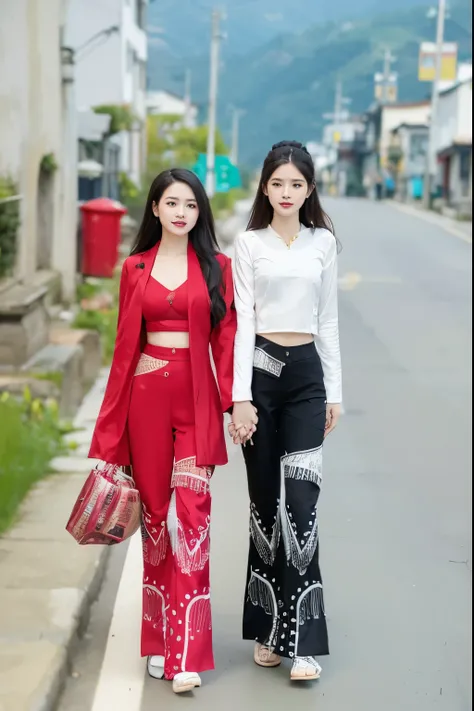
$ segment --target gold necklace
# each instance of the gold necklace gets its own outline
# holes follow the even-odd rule
[[[294,243],[299,236],[299,233],[290,238],[289,242],[287,242],[270,224],[270,227],[274,233],[285,245],[288,249],[290,249],[292,244]]]
[[[298,237],[299,235],[297,234],[290,238],[289,242],[284,241],[288,249],[290,249],[292,244],[293,244]]]

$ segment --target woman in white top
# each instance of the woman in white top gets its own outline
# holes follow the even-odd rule
[[[337,297],[337,244],[331,221],[323,211],[317,194],[314,164],[307,150],[297,142],[283,142],[274,146],[266,158],[247,232],[236,237],[234,268],[235,300],[238,322],[235,346],[232,425],[228,428],[236,443],[253,444],[244,448],[250,498],[250,546],[243,628],[244,639],[256,640],[254,660],[264,668],[278,666],[283,656],[293,659],[291,678],[296,681],[320,678],[321,668],[315,657],[329,653],[320,569],[317,507],[322,477],[322,446],[325,437],[334,429],[340,416],[341,382]]]

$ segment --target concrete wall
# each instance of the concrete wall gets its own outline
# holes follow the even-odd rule
[[[74,140],[72,147],[65,144],[64,126],[66,121],[61,66],[61,26],[65,12],[64,0],[49,0],[47,13],[42,0],[0,0],[0,148],[0,175],[10,175],[18,184],[22,199],[17,276],[26,282],[31,279],[39,264],[61,271],[65,293],[72,293],[75,287],[71,280],[75,277],[70,265],[75,264],[76,243],[75,226],[76,206],[74,196]],[[40,179],[41,159],[47,154],[53,154],[59,169],[48,178],[47,187]],[[47,227],[40,240],[41,227],[44,223],[47,215]]]

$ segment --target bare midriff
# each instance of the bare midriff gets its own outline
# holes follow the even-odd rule
[[[147,332],[147,340],[149,344],[167,348],[189,348],[189,332]]]
[[[306,334],[286,332],[284,333],[272,333],[256,334],[262,336],[262,337],[279,345],[285,347],[290,347],[304,345],[311,343],[315,340],[312,334]]]

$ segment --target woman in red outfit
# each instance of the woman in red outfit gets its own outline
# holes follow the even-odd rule
[[[118,330],[110,375],[89,456],[123,466],[130,466],[143,503],[143,538],[144,572],[142,640],[142,656],[147,656],[150,676],[171,679],[177,693],[202,685],[198,672],[213,669],[209,570],[211,497],[208,486],[215,466],[228,462],[223,430],[223,414],[232,407],[233,349],[236,327],[230,259],[219,253],[210,205],[202,184],[191,171],[176,169],[159,174],[151,186],[143,219],[132,254],[124,263],[121,279]],[[209,345],[212,350],[217,383],[210,362]]]

